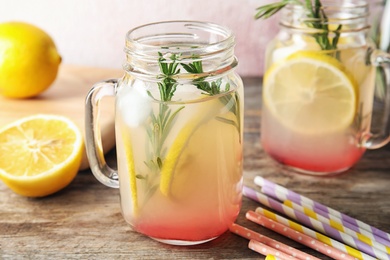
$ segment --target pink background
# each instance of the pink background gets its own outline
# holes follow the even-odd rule
[[[30,22],[42,28],[52,36],[65,63],[112,68],[120,68],[124,60],[123,46],[126,32],[132,28],[147,23],[168,20],[178,20],[182,19],[208,21],[229,27],[236,34],[236,55],[240,62],[237,71],[242,76],[261,76],[263,72],[263,65],[264,49],[269,40],[273,38],[277,31],[278,26],[276,17],[265,21],[256,21],[253,17],[257,6],[274,1],[268,0],[142,0],[9,0],[0,0],[0,22],[14,20]]]

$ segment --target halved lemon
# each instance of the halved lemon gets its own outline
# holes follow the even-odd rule
[[[358,87],[354,80],[337,59],[322,53],[307,51],[299,51],[289,56],[286,60],[272,65],[265,74],[263,88],[263,100],[265,105],[276,119],[291,130],[304,134],[316,134],[327,133],[346,129],[353,121],[355,116],[358,97]]]
[[[81,132],[75,124],[69,119],[65,117],[54,115],[43,115],[39,114],[23,118],[12,123],[0,129],[0,179],[11,189],[16,193],[24,196],[33,197],[40,197],[52,194],[64,188],[73,180],[77,173],[81,162],[83,147],[83,140]]]

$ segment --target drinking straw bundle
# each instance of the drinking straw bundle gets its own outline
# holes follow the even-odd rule
[[[337,217],[342,220],[343,223],[347,222],[352,224],[361,230],[366,230],[374,235],[378,236],[390,241],[390,234],[369,225],[351,217],[326,206],[310,199],[294,192],[289,190],[282,186],[274,183],[262,177],[257,176],[254,181],[256,185],[262,187],[262,191],[269,196],[283,201],[288,199],[298,204],[305,205],[320,214],[326,217],[333,216]]]
[[[288,237],[321,253],[335,259],[390,259],[390,235],[385,232],[337,211],[258,176],[254,180],[256,185],[260,186],[262,193],[256,191],[248,187],[244,187],[243,194],[248,197],[268,207],[297,221],[297,222],[292,221],[265,209],[259,207],[254,211],[248,211],[246,215],[247,219]],[[292,259],[286,258],[286,254],[290,257],[295,257],[298,259],[317,259],[312,256],[306,254],[302,252],[294,252],[289,246],[276,247],[276,241],[268,242],[270,241],[262,241],[252,242],[250,248],[256,251],[258,243],[265,243],[270,247],[282,250],[282,254],[269,250],[259,252],[265,255],[271,255],[266,258],[272,260],[272,255],[276,257],[275,259]],[[253,239],[262,235],[253,232],[241,227],[240,232],[234,232],[249,239]],[[231,231],[237,230],[233,224]]]
[[[296,232],[294,229],[279,223],[262,215],[257,213],[258,212],[249,211],[245,217],[250,220],[265,227],[270,228],[280,234],[285,235],[294,240],[306,246],[311,247],[319,252],[329,256],[334,259],[338,259],[338,258],[351,260],[356,258],[351,256],[344,253],[336,248],[331,248],[326,244],[322,242],[312,238],[304,233]]]

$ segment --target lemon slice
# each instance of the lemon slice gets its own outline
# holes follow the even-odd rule
[[[138,202],[137,185],[137,181],[135,167],[134,161],[133,150],[131,140],[129,134],[122,132],[122,140],[123,140],[126,159],[128,170],[130,187],[131,197],[132,207],[134,215],[137,215],[139,211]]]
[[[185,124],[178,134],[171,146],[169,148],[161,170],[160,189],[161,193],[166,196],[170,196],[171,188],[174,178],[175,170],[179,160],[191,137],[198,127],[204,123],[212,119],[221,112],[223,105],[219,99],[214,98],[206,101],[200,102],[200,106],[195,116],[188,120],[187,124]]]
[[[35,197],[42,197],[56,192],[67,186],[74,178],[78,171],[81,162],[83,147],[83,140],[81,132],[73,122],[65,117],[53,115],[34,115],[16,121],[0,129],[0,179],[11,189],[16,193],[24,196]]]
[[[160,189],[161,193],[165,195],[165,196],[169,196],[171,188],[170,190],[172,182],[174,171],[179,158],[183,151],[190,137],[196,128],[196,124],[190,123],[183,127],[183,128],[178,135],[172,145],[168,152],[168,153],[161,170]]]
[[[286,127],[294,131],[304,134],[320,134],[343,130],[350,126],[354,119],[358,94],[357,85],[354,80],[345,70],[343,66],[338,60],[327,55],[314,52],[301,51],[291,55],[285,60],[279,63],[275,63],[266,73],[264,77],[263,96],[264,104],[270,111],[274,117]]]

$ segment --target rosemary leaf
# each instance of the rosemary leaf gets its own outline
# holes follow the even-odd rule
[[[279,3],[274,3],[266,5],[256,8],[257,12],[255,15],[255,19],[259,19],[261,18],[266,19],[272,16],[276,13],[278,12],[287,5],[287,2],[281,2]]]
[[[217,120],[228,124],[232,125],[237,128],[238,127],[236,122],[233,120],[228,119],[221,117],[216,117]]]

